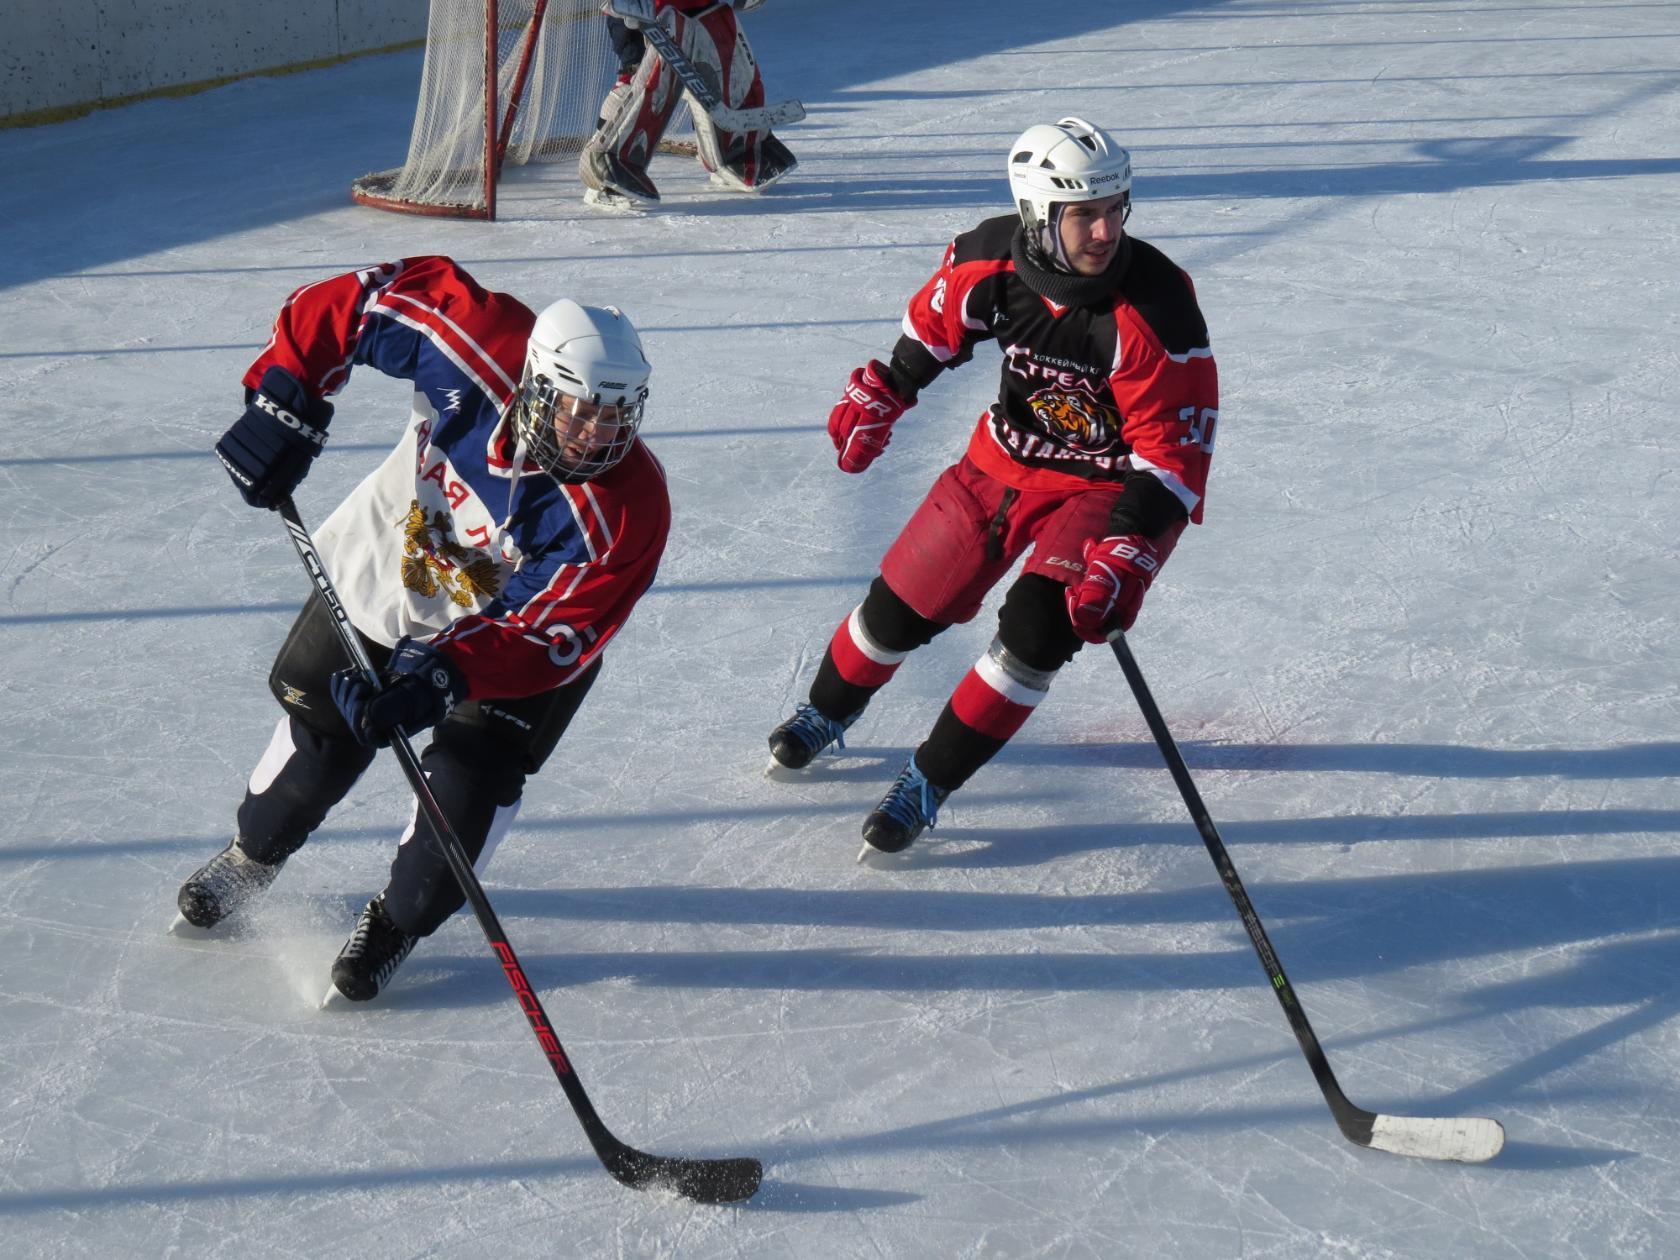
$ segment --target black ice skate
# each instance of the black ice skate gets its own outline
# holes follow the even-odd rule
[[[753,193],[762,192],[798,167],[798,160],[777,137],[770,135],[760,143],[758,167],[755,180],[750,183],[743,178],[740,170],[735,165],[725,165],[711,173],[711,182],[714,186],[734,191]]]
[[[775,728],[769,737],[769,746],[772,759],[766,770],[767,774],[779,769],[799,770],[807,767],[818,754],[831,745],[844,748],[843,734],[861,715],[862,709],[840,722],[829,718],[810,703],[800,703],[791,717]]]
[[[412,950],[420,938],[403,931],[386,914],[382,894],[368,903],[362,912],[352,934],[341,950],[332,967],[333,989],[349,1001],[369,1001],[377,996]],[[333,994],[330,990],[326,999],[331,1000]]]
[[[585,202],[612,210],[634,210],[659,203],[660,197],[658,190],[645,169],[632,167],[592,142],[585,145],[579,160],[579,175],[586,188]]]
[[[179,890],[178,903],[181,919],[194,927],[208,929],[234,914],[269,887],[285,863],[266,864],[249,857],[239,846],[239,838],[235,837],[227,847],[189,877]]]
[[[862,831],[865,843],[858,856],[860,862],[872,852],[897,853],[909,847],[923,831],[934,826],[938,809],[950,795],[950,790],[933,785],[921,772],[912,756],[878,806],[865,820]]]

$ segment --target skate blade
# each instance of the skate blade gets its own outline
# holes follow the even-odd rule
[[[211,929],[203,928],[193,924],[178,911],[168,929],[168,935],[190,940],[202,940],[209,939],[212,934]]]
[[[586,189],[583,195],[584,204],[609,213],[628,216],[641,216],[651,204],[615,191],[592,189]]]
[[[741,194],[753,195],[762,191],[762,186],[755,186],[746,184],[739,179],[719,172],[714,171],[709,173],[708,186],[714,189]]]
[[[330,983],[317,1008],[322,1011],[346,1008],[351,1005],[350,1000],[341,993],[335,984]]]
[[[916,846],[912,843],[899,850],[889,850],[878,848],[865,839],[861,845],[857,860],[858,864],[865,864],[867,858],[878,859],[873,865],[879,868],[884,869],[907,864]]]
[[[783,178],[781,174],[754,185],[748,185],[734,178],[714,172],[709,175],[708,186],[715,190],[748,196],[759,196],[777,184]]]

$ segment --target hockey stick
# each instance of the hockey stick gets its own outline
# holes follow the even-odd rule
[[[735,133],[768,130],[775,126],[795,123],[807,116],[801,101],[791,99],[765,106],[736,109],[725,105],[719,92],[683,52],[670,32],[656,20],[637,24],[647,41],[676,75],[690,96],[723,132]]]
[[[1310,1067],[1342,1133],[1353,1143],[1398,1154],[1432,1159],[1480,1162],[1499,1154],[1504,1142],[1504,1129],[1497,1120],[1473,1117],[1443,1118],[1406,1117],[1375,1113],[1356,1106],[1345,1096],[1293,990],[1133,656],[1122,632],[1115,630],[1109,640],[1139,706],[1253,944]]]
[[[759,1187],[763,1167],[753,1158],[693,1159],[658,1156],[629,1147],[610,1132],[596,1112],[505,935],[467,856],[425,779],[411,742],[399,731],[391,745],[453,873],[468,901],[593,1149],[611,1176],[632,1188],[668,1187],[691,1199],[708,1204],[732,1203],[751,1197]],[[341,641],[355,666],[377,687],[380,681],[290,497],[277,507],[296,550],[328,608]]]

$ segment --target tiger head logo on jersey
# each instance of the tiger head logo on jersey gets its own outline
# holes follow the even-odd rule
[[[1112,410],[1085,393],[1050,387],[1029,396],[1028,404],[1044,432],[1073,450],[1096,453],[1104,452],[1113,445],[1118,431],[1117,417]]]

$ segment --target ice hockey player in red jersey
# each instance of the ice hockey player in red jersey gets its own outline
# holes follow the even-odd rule
[[[647,170],[682,95],[682,85],[658,54],[646,49],[639,27],[661,21],[690,61],[717,85],[724,104],[736,109],[763,106],[766,96],[757,64],[735,12],[758,7],[764,0],[604,0],[602,8],[612,26],[611,37],[620,60],[619,78],[603,102],[597,130],[580,154],[579,173],[590,202],[619,210],[659,202],[659,193]],[[760,192],[793,170],[798,160],[770,131],[733,133],[721,131],[703,110],[692,109],[699,161],[716,186],[733,191]]]
[[[1076,117],[1027,129],[1010,149],[1006,167],[1017,213],[986,220],[955,238],[937,271],[911,300],[892,356],[855,370],[827,424],[843,472],[862,473],[888,446],[893,425],[941,372],[966,363],[982,340],[996,340],[1002,356],[1000,396],[980,418],[962,458],[943,472],[887,552],[865,599],[837,626],[805,702],[770,735],[771,769],[802,769],[843,734],[908,655],[953,624],[972,620],[989,590],[1031,549],[1001,605],[995,639],[957,686],[932,728],[863,827],[864,853],[902,851],[935,822],[938,808],[1016,733],[1081,646],[1132,625],[1146,592],[1189,522],[1200,521],[1218,414],[1217,376],[1204,320],[1188,276],[1157,248],[1123,231],[1131,208],[1131,158],[1106,132]]]
[[[485,290],[450,258],[426,255],[305,285],[284,303],[267,346],[245,374],[247,407],[215,449],[248,504],[271,509],[291,496],[323,445],[335,395],[360,363],[413,383],[413,411],[392,453],[327,517],[314,538],[337,590],[383,681],[376,691],[350,665],[319,593],[304,607],[279,652],[268,683],[284,712],[243,794],[234,841],[185,881],[177,899],[184,920],[205,929],[234,914],[268,886],[399,729],[410,736],[431,729],[421,766],[470,858],[482,869],[519,809],[525,780],[542,768],[600,672],[604,650],[653,580],[670,528],[664,470],[638,436],[651,371],[637,333],[622,312],[561,299],[536,314],[509,295]],[[461,907],[465,899],[424,821],[410,818],[383,890],[368,903],[332,970],[334,987],[352,1001],[374,998],[415,944]]]

